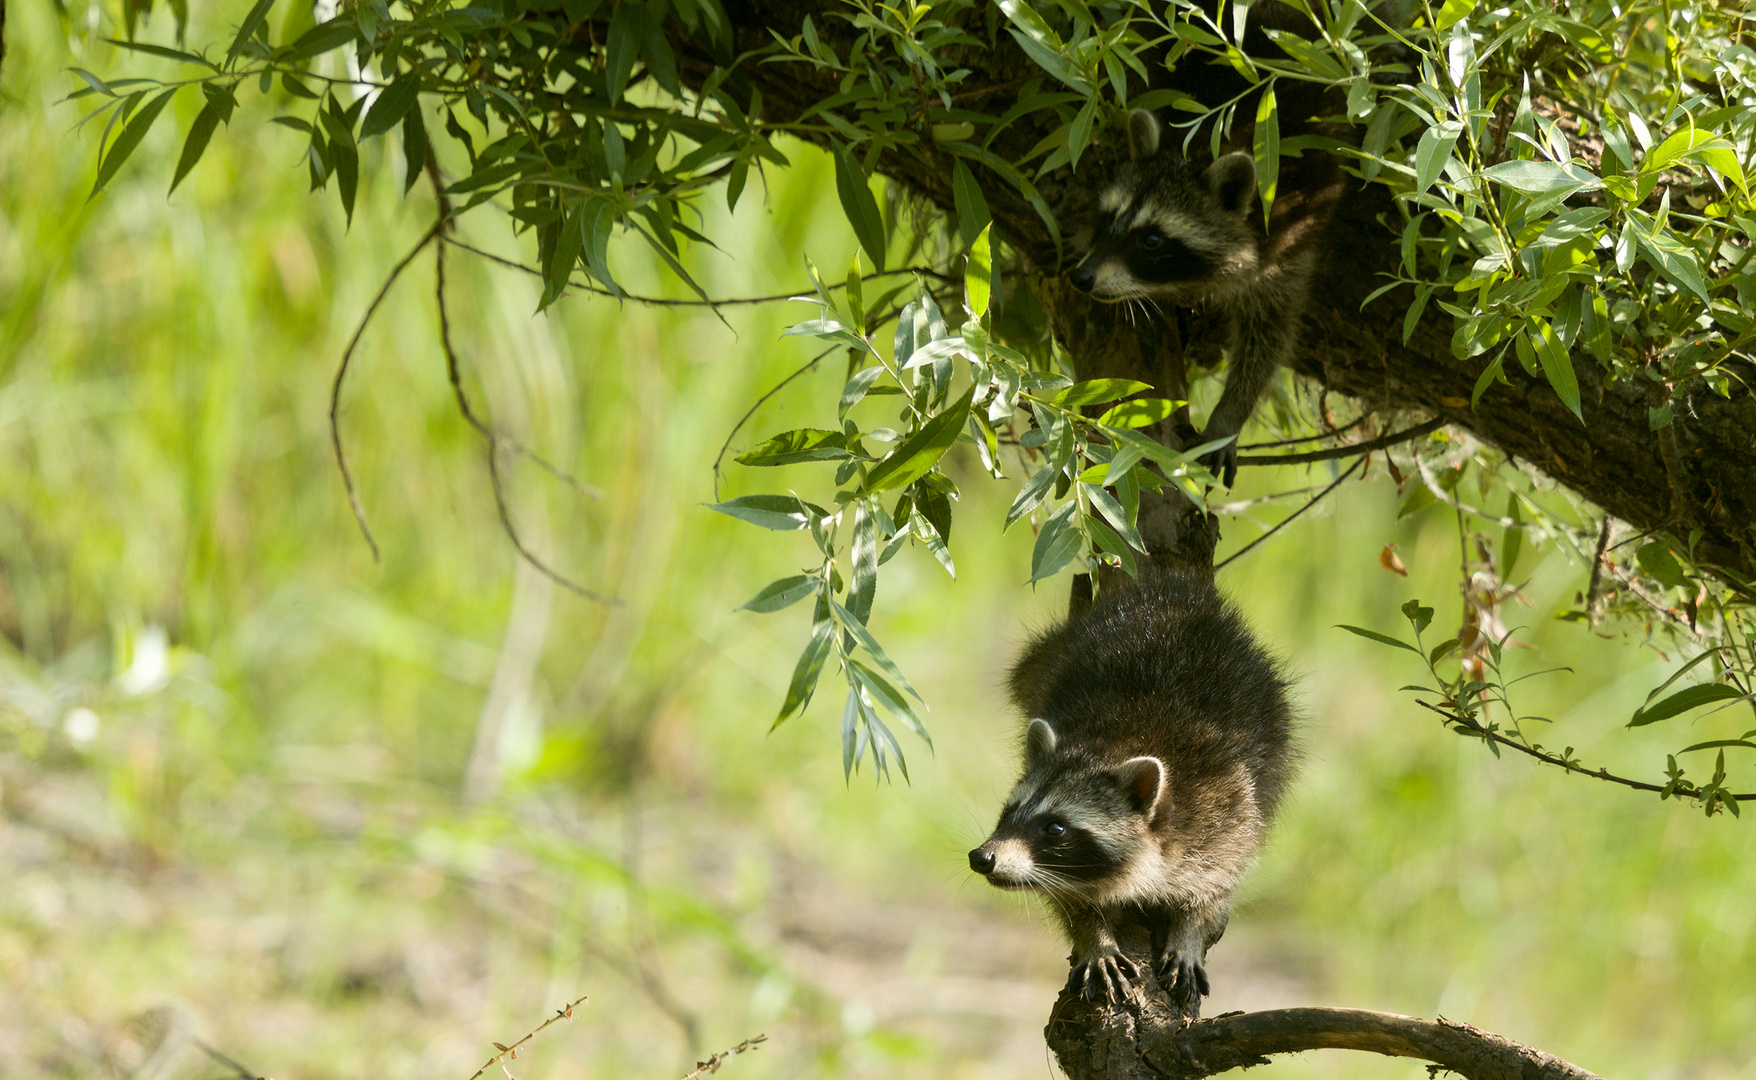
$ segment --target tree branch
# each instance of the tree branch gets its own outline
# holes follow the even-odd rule
[[[1237,1068],[1268,1064],[1268,1056],[1322,1049],[1344,1049],[1422,1060],[1469,1080],[1602,1080],[1597,1075],[1544,1052],[1467,1025],[1364,1010],[1306,1007],[1231,1014],[1190,1023],[1169,1019],[1153,1008],[1101,1009],[1064,996],[1049,1024],[1047,1035],[1066,1066],[1067,1054],[1057,1043],[1056,1031],[1109,1030],[1090,1013],[1125,1014],[1138,1025],[1132,1041],[1141,1068],[1131,1073],[1111,1073],[1175,1080],[1198,1080]]]

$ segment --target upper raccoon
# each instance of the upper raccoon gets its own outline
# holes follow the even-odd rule
[[[1292,770],[1291,711],[1278,667],[1208,580],[1172,571],[1144,571],[1141,580],[1101,595],[1090,610],[1035,640],[1010,674],[1011,697],[1027,717],[1024,774],[1008,797],[992,836],[969,854],[970,867],[1000,888],[1037,890],[1047,897],[1073,943],[1071,980],[1090,1000],[1124,993],[1140,970],[1120,952],[1116,931],[1125,923],[1143,924],[1150,932],[1155,973],[1185,1014],[1195,1016],[1209,987],[1203,959],[1226,925],[1231,894],[1253,857]]]
[[[1306,301],[1314,254],[1310,226],[1323,224],[1307,198],[1277,214],[1274,233],[1265,232],[1260,214],[1252,211],[1256,185],[1254,162],[1249,153],[1229,152],[1200,170],[1175,150],[1161,145],[1159,122],[1152,113],[1134,109],[1127,118],[1131,159],[1099,197],[1089,251],[1069,275],[1070,284],[1110,304],[1139,298],[1162,299],[1183,307],[1212,302],[1230,318],[1230,375],[1203,434],[1209,439],[1232,437],[1232,444],[1216,453],[1227,487],[1236,479],[1237,436],[1276,370],[1293,348]]]

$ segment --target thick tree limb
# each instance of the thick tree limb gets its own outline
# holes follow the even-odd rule
[[[1602,1080],[1595,1074],[1546,1053],[1471,1026],[1373,1011],[1331,1008],[1294,1008],[1230,1014],[1191,1023],[1178,1019],[1162,1000],[1100,1008],[1064,993],[1044,1033],[1070,1075],[1098,1078],[1149,1077],[1158,1080],[1197,1080],[1237,1068],[1268,1064],[1270,1055],[1322,1049],[1344,1049],[1426,1061],[1468,1080]]]

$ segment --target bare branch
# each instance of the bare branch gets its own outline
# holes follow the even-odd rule
[[[328,418],[333,451],[350,506],[359,528],[371,551],[374,561],[381,561],[380,551],[368,523],[347,462],[339,428],[339,411],[343,387],[354,354],[364,332],[393,285],[409,264],[444,227],[444,215],[434,224],[393,268],[363,315],[341,357],[332,384]]]
[[[1450,422],[1442,418],[1435,418],[1416,426],[1369,441],[1303,453],[1271,455],[1248,455],[1239,457],[1238,465],[1286,465],[1310,463],[1361,455],[1409,441],[1437,430]]]
[[[701,1076],[716,1073],[727,1059],[757,1049],[760,1044],[766,1041],[766,1035],[760,1034],[723,1051],[714,1054],[705,1061],[699,1062],[696,1068],[681,1078],[681,1080],[697,1080]]]
[[[1307,511],[1318,502],[1333,492],[1359,468],[1365,459],[1360,457],[1336,479],[1287,517],[1275,525],[1266,532],[1214,566],[1215,573],[1247,553],[1271,537],[1277,532]]]
[[[531,1041],[539,1034],[557,1021],[571,1019],[574,1010],[589,1000],[585,994],[561,1008],[554,1015],[510,1045],[494,1044],[498,1052],[467,1080],[478,1080],[491,1068],[497,1065],[502,1065],[507,1060],[516,1058],[518,1049]]]

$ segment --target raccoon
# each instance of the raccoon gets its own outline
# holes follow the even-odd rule
[[[1161,146],[1161,124],[1151,112],[1135,109],[1127,117],[1131,159],[1098,197],[1088,251],[1068,276],[1069,284],[1103,302],[1162,301],[1181,307],[1214,304],[1228,317],[1230,373],[1203,435],[1207,439],[1231,438],[1233,442],[1207,459],[1230,488],[1237,470],[1237,437],[1276,371],[1293,350],[1307,299],[1318,234],[1326,222],[1339,189],[1333,164],[1312,154],[1285,162],[1272,231],[1264,228],[1261,214],[1255,211],[1256,176],[1253,156],[1243,152],[1226,153],[1202,169],[1172,148]]]
[[[992,836],[968,854],[970,867],[995,887],[1042,893],[1062,923],[1074,949],[1069,984],[1091,1001],[1127,995],[1142,971],[1120,951],[1117,932],[1132,923],[1149,931],[1154,973],[1185,1015],[1198,1015],[1200,1000],[1210,989],[1204,958],[1227,924],[1231,893],[1253,859],[1293,769],[1292,712],[1282,671],[1208,579],[1165,569],[1143,570],[1141,580],[1104,592],[1089,610],[1033,641],[1010,674],[1010,696],[1026,717],[1023,775],[1007,798]]]

